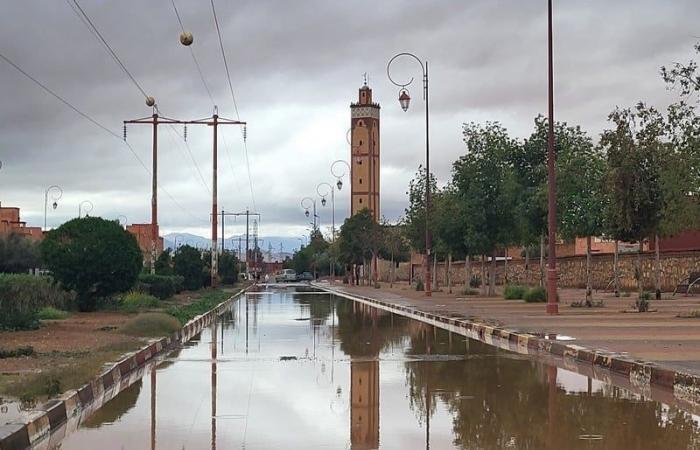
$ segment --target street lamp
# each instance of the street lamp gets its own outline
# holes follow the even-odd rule
[[[122,225],[122,217],[123,219],[123,227],[126,228],[128,221],[127,217],[124,215],[119,215],[117,218],[118,223],[121,225]]]
[[[82,211],[84,210],[87,218],[89,213],[93,210],[94,206],[91,201],[87,200],[85,200],[79,203],[79,213],[78,218],[81,218]],[[85,205],[85,208],[83,208],[83,205]]]
[[[317,185],[317,192],[322,198],[321,203],[325,208],[326,202],[326,197],[330,192],[331,198],[332,222],[332,243],[335,243],[335,211],[334,192],[334,188],[330,184],[326,182],[322,182]],[[331,258],[331,268],[330,272],[331,280],[333,280],[335,276],[335,263],[334,258]],[[322,194],[320,190],[321,187],[327,187],[328,192]]]
[[[53,210],[57,210],[56,209],[58,205],[57,201],[62,197],[63,191],[61,187],[57,185],[53,185],[46,189],[45,193],[44,222],[44,232],[47,228],[47,217],[48,201],[49,193],[52,193],[51,197],[53,201],[52,206]]]
[[[316,200],[310,197],[304,197],[301,201],[301,205],[304,210],[305,208],[305,216],[310,218],[310,213],[309,209],[313,207],[313,232],[318,228],[317,221],[318,216],[316,212]]]
[[[387,65],[387,75],[390,81],[395,85],[400,87],[398,100],[403,111],[407,111],[410,105],[411,98],[406,87],[410,85],[414,79],[413,77],[405,83],[398,83],[391,78],[390,73],[390,66],[393,61],[400,57],[405,56],[412,58],[419,63],[423,77],[423,97],[425,106],[426,172],[426,193],[425,191],[426,210],[425,259],[424,257],[425,271],[425,294],[428,298],[432,295],[431,288],[430,258],[431,248],[431,234],[429,216],[431,205],[429,147],[429,106],[428,73],[428,62],[423,63],[418,57],[411,53],[403,52],[397,54],[390,59]]]
[[[341,160],[337,160],[332,163],[331,168],[331,174],[336,177],[337,180],[336,185],[339,191],[342,190],[343,184],[342,179],[346,174],[346,173],[351,171],[351,168],[347,161]],[[347,169],[347,172],[341,167],[342,172],[338,173],[336,169],[339,166],[345,165]]]
[[[556,246],[556,227],[557,223],[556,198],[556,189],[555,152],[553,86],[553,55],[552,48],[553,44],[552,29],[552,0],[548,0],[548,141],[547,162],[548,176],[547,180],[548,188],[548,243],[547,286],[547,299],[546,312],[549,314],[558,314],[557,289]]]

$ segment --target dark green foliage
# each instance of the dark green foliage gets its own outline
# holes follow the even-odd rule
[[[155,266],[155,270],[157,275],[173,275],[174,273],[172,265],[173,265],[172,258],[171,249],[167,248],[159,256],[156,261]]]
[[[23,346],[25,347],[20,347],[13,349],[7,350],[0,348],[0,359],[19,357],[26,356],[32,356],[34,353],[34,348],[31,346]]]
[[[218,290],[209,290],[203,294],[199,300],[187,305],[172,307],[166,312],[179,320],[180,324],[185,325],[190,320],[196,316],[207,312],[228,298],[231,294]]]
[[[122,299],[120,303],[119,309],[128,313],[134,313],[152,308],[158,307],[160,303],[156,297],[148,294],[136,291],[133,291],[126,294]]]
[[[171,297],[176,293],[182,290],[182,286],[184,281],[183,277],[174,275],[170,276],[145,274],[139,274],[139,288],[147,293],[160,299],[166,299]]]
[[[204,277],[205,263],[202,258],[200,251],[188,245],[185,245],[179,248],[173,259],[175,273],[184,279],[183,285],[186,290],[196,290],[200,288],[204,285]]]
[[[471,288],[479,288],[481,285],[481,277],[477,275],[473,275],[470,279],[469,284]]]
[[[418,279],[416,283],[416,291],[424,291],[425,287],[422,279]]]
[[[41,251],[44,262],[57,280],[67,289],[76,291],[78,298],[78,308],[83,311],[93,311],[98,298],[128,290],[134,285],[142,268],[143,261],[141,252],[134,236],[125,230],[115,222],[97,217],[86,217],[79,219],[74,219],[49,232],[41,245]]]
[[[411,246],[416,252],[425,253],[426,201],[426,170],[421,165],[416,175],[410,182],[408,194],[409,198],[409,206],[405,211],[405,224],[404,233]],[[437,184],[434,175],[431,173],[429,178],[431,193],[437,192]],[[431,223],[434,218],[434,201],[431,204]]]
[[[64,291],[48,277],[23,274],[0,274],[0,329],[14,330],[35,328],[39,326],[37,314],[40,309],[47,306],[63,306],[70,302],[72,294]]]
[[[4,237],[0,237],[0,273],[25,273],[29,270],[40,266],[39,250],[38,244],[25,237],[13,233]]]
[[[525,292],[522,299],[529,303],[540,302],[547,302],[547,296],[546,289],[542,287],[535,287],[530,289]]]
[[[218,258],[218,273],[222,283],[227,284],[234,284],[238,279],[238,272],[239,262],[234,252],[230,251],[224,251]]]
[[[64,320],[69,317],[69,312],[57,309],[51,306],[47,306],[38,311],[37,315],[37,319],[42,320]]]
[[[503,293],[504,299],[510,300],[515,299],[523,299],[524,296],[528,289],[527,287],[519,285],[507,285],[505,288]]]
[[[142,337],[154,337],[167,336],[181,328],[180,322],[174,317],[165,313],[153,312],[139,314],[121,327],[119,331],[124,334]]]
[[[383,246],[383,229],[374,219],[369,209],[365,208],[360,211],[351,217],[347,218],[341,228],[338,240],[338,254],[340,261],[348,265],[353,264],[362,264],[374,255],[378,255]]]

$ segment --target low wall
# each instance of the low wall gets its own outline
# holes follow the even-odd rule
[[[663,252],[660,257],[661,275],[661,288],[665,291],[673,291],[680,281],[688,277],[690,272],[700,272],[700,250],[691,252]],[[586,256],[559,257],[557,263],[558,267],[560,287],[577,288],[585,287]],[[613,276],[613,254],[593,254],[591,260],[591,276],[593,289],[609,289]],[[524,283],[537,284],[540,280],[539,258],[529,262],[527,269],[524,260],[509,261],[507,265],[508,283]],[[635,269],[637,253],[625,253],[619,255],[618,263],[621,289],[632,290],[636,288]],[[648,289],[654,289],[654,252],[643,252],[641,269],[643,285]],[[409,275],[412,269],[414,278],[423,278],[423,265],[405,262],[399,264],[395,271],[395,281],[409,281]],[[452,261],[451,274],[453,284],[464,284],[465,276],[464,261]],[[381,260],[378,265],[380,281],[389,282],[390,262]],[[437,278],[440,285],[446,284],[447,275],[445,262],[438,262],[437,267]],[[503,284],[505,277],[503,261],[497,261],[497,284]],[[471,275],[481,277],[481,261],[471,261]]]

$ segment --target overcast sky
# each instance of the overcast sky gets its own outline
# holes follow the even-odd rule
[[[260,234],[298,236],[309,226],[299,202],[303,196],[315,196],[318,182],[336,182],[329,169],[333,161],[350,157],[345,135],[350,123],[349,103],[355,100],[366,71],[377,102],[381,103],[381,158],[382,214],[392,221],[405,209],[407,184],[424,158],[423,106],[419,85],[411,90],[414,101],[406,114],[399,107],[396,88],[386,78],[386,62],[396,52],[409,51],[430,62],[431,102],[431,165],[442,184],[449,178],[451,163],[465,150],[461,138],[462,122],[500,120],[516,137],[529,135],[535,115],[546,112],[546,0],[338,1],[217,1],[216,6],[241,119],[248,122],[248,153],[254,198],[251,193],[240,129],[220,127],[219,204],[230,212],[256,208],[262,215]],[[124,143],[73,112],[0,59],[0,200],[4,206],[19,206],[28,225],[42,225],[45,188],[56,183],[65,191],[56,211],[49,211],[49,227],[78,215],[78,203],[87,199],[95,205],[92,214],[114,219],[120,214],[137,223],[150,221],[150,177]],[[699,35],[700,2],[696,0],[646,0],[605,1],[555,0],[555,119],[581,125],[595,138],[606,125],[606,116],[616,105],[629,106],[641,99],[662,107],[675,98],[658,76],[659,66],[689,59]],[[80,109],[120,136],[123,120],[151,115],[142,95],[65,1],[28,0],[4,3],[0,20],[0,52]],[[177,119],[210,117],[213,107],[188,49],[179,43],[180,29],[170,0],[78,1],[143,89],[156,98],[161,113]],[[211,203],[211,128],[188,127],[188,146],[204,178],[203,182],[181,138],[182,128],[161,127],[159,138],[159,221],[163,233],[188,231],[207,236]],[[193,48],[222,117],[235,118],[209,1],[176,0],[185,27],[194,34]],[[151,128],[142,125],[129,127],[128,140],[142,160],[151,167]],[[349,211],[348,188],[336,193],[336,220],[339,224]],[[392,67],[396,78],[420,77],[419,67],[407,61]],[[330,204],[320,212],[322,225],[330,225]],[[226,236],[242,232],[242,220],[228,228]]]

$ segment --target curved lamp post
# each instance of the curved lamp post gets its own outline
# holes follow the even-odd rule
[[[127,224],[128,224],[128,220],[127,216],[123,215],[118,215],[117,218],[118,223],[125,228],[126,228]],[[122,224],[122,220],[123,218],[123,222]]]
[[[332,243],[335,243],[335,237],[336,233],[335,228],[335,211],[334,192],[334,188],[328,182],[322,182],[317,185],[317,192],[320,197],[321,195],[321,202],[322,206],[326,207],[326,197],[330,192],[331,199],[332,221]],[[330,272],[331,280],[333,280],[335,275],[335,263],[334,258],[331,258],[331,268]],[[328,190],[323,194],[320,189],[325,186]]]
[[[415,80],[412,76],[406,83],[398,83],[390,76],[390,67],[393,61],[400,57],[406,57],[413,58],[420,66],[423,77],[423,97],[425,105],[426,172],[426,225],[425,248],[425,256],[424,260],[425,268],[425,295],[431,297],[431,281],[430,264],[431,242],[431,235],[429,215],[431,206],[430,177],[429,152],[429,111],[428,68],[428,61],[422,62],[418,57],[411,53],[404,52],[397,54],[390,59],[387,65],[387,76],[392,83],[400,88],[398,98],[401,108],[405,111],[409,109],[411,99],[409,92],[406,88]]]
[[[89,213],[93,210],[94,206],[91,201],[87,200],[85,200],[79,203],[79,213],[78,218],[81,218],[82,212],[83,211],[85,211],[86,217],[87,217]],[[83,205],[85,205],[85,208],[83,208]]]
[[[351,171],[351,167],[350,167],[349,163],[343,160],[335,160],[331,165],[331,173],[337,180],[336,185],[338,190],[342,190],[343,184],[342,179],[345,175]],[[338,169],[339,165],[342,172],[338,172],[337,167]],[[347,169],[347,171],[341,166],[344,165]]]
[[[44,232],[47,228],[47,219],[48,201],[49,195],[51,192],[51,197],[53,201],[52,207],[54,211],[58,205],[57,201],[60,200],[63,194],[63,191],[61,187],[57,185],[52,185],[46,189],[45,193],[44,216]]]
[[[310,218],[310,209],[313,209],[313,232],[318,228],[317,221],[318,216],[316,210],[316,200],[310,197],[304,197],[301,201],[301,206],[305,211],[305,216]]]

